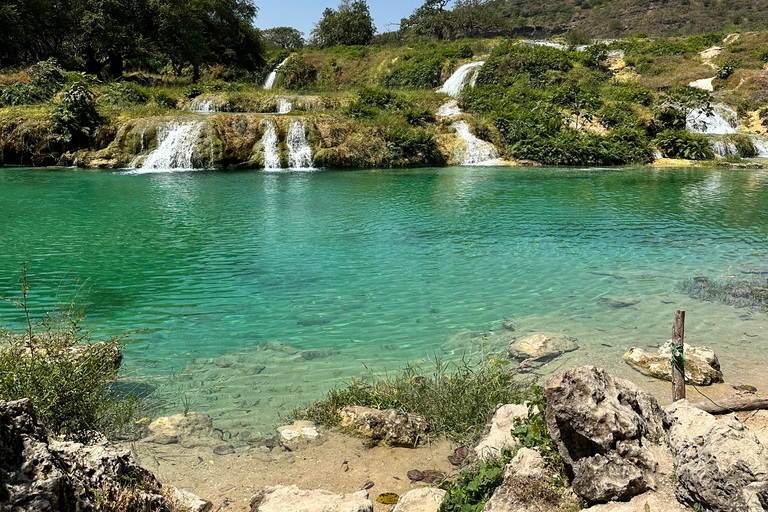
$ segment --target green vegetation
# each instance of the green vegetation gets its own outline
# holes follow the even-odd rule
[[[493,360],[474,362],[462,361],[456,364],[446,363],[438,360],[428,372],[418,365],[409,365],[394,376],[354,380],[344,388],[337,388],[329,392],[325,399],[292,413],[293,419],[306,419],[328,426],[336,426],[341,422],[337,411],[347,405],[355,405],[383,409],[391,408],[403,413],[418,414],[425,418],[435,433],[442,434],[455,441],[470,444],[477,439],[485,427],[488,412],[501,403],[522,403],[533,393],[530,381],[521,381],[502,360]]]
[[[697,299],[717,302],[738,307],[752,308],[768,312],[768,278],[755,276],[751,278],[725,278],[717,279],[705,277],[697,277],[679,282],[678,289],[682,292]]]
[[[312,32],[314,44],[322,48],[344,45],[350,46],[370,44],[376,31],[367,3],[363,0],[342,0],[337,9],[325,8],[322,17]]]
[[[89,333],[81,324],[84,311],[69,303],[55,313],[48,313],[38,322],[33,322],[28,304],[27,270],[25,266],[22,282],[22,296],[17,299],[1,299],[15,304],[24,312],[26,327],[22,333],[0,330],[0,400],[30,399],[39,418],[52,433],[65,435],[77,439],[85,439],[99,431],[109,436],[127,435],[133,429],[141,407],[141,401],[136,395],[120,389],[115,383],[127,335],[97,342],[92,341]]]

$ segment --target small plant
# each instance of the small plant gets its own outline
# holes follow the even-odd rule
[[[100,99],[106,104],[125,107],[126,106],[145,104],[149,98],[136,84],[124,82],[113,82],[105,86]]]
[[[77,144],[86,142],[95,137],[95,132],[102,120],[96,108],[94,100],[94,94],[90,86],[91,78],[84,74],[82,74],[66,88],[60,104],[55,107],[51,115],[52,122],[61,139],[65,142]]]

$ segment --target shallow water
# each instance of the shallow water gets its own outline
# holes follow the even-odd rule
[[[50,169],[0,168],[0,296],[17,296],[22,260],[29,262],[34,310],[73,291],[75,278],[87,278],[88,324],[98,337],[142,328],[126,352],[125,373],[146,376],[174,413],[186,406],[209,414],[235,437],[269,429],[295,406],[312,399],[344,379],[363,374],[367,367],[396,369],[409,360],[453,356],[478,349],[445,342],[458,329],[486,330],[507,317],[515,318],[521,331],[563,332],[578,338],[582,349],[544,368],[545,373],[566,365],[593,362],[632,376],[620,357],[630,346],[655,347],[669,338],[674,309],[687,309],[687,341],[716,348],[729,381],[759,375],[768,359],[762,350],[768,340],[765,314],[690,299],[675,289],[681,279],[699,275],[718,277],[768,267],[768,171],[723,171],[704,169],[531,169],[464,167],[458,168],[268,174],[259,172],[186,172],[138,174]],[[3,324],[20,322],[19,311],[0,303]],[[636,304],[618,309],[600,297],[620,297]],[[297,350],[329,348],[320,358],[306,359]],[[262,343],[279,339],[288,344]]]

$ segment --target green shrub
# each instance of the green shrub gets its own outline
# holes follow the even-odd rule
[[[630,103],[624,102],[609,104],[602,107],[597,114],[597,118],[604,127],[611,129],[622,127],[637,128],[642,128],[643,124],[637,111]]]
[[[382,85],[389,87],[416,88],[433,88],[440,85],[443,59],[436,56],[411,56],[407,55],[402,58],[398,67],[382,79]]]
[[[390,126],[385,133],[385,139],[390,158],[391,165],[407,165],[410,161],[421,163],[440,163],[441,157],[437,143],[430,132],[420,128],[414,129],[408,127]]]
[[[30,85],[16,82],[8,85],[0,92],[0,107],[26,105],[35,103],[37,99]]]
[[[420,414],[427,420],[434,432],[443,434],[457,442],[472,443],[481,435],[486,423],[488,412],[501,403],[523,403],[531,393],[531,383],[519,380],[503,361],[494,360],[475,362],[462,361],[457,364],[448,364],[438,360],[428,372],[418,365],[409,365],[393,377],[353,380],[344,388],[337,388],[329,392],[325,399],[312,405],[306,409],[294,411],[290,416],[295,419],[308,419],[327,426],[339,425],[340,419],[337,411],[347,405],[356,405],[384,409],[392,408],[401,412]]]
[[[177,99],[171,96],[167,93],[163,91],[160,91],[155,94],[154,100],[156,104],[164,108],[171,109],[175,109],[177,105]]]
[[[89,78],[83,74],[79,79],[67,86],[60,104],[56,105],[51,115],[52,124],[62,141],[78,145],[89,142],[95,135],[97,129],[102,120],[96,108],[94,96],[89,83]]]
[[[342,113],[347,116],[354,119],[372,119],[378,116],[380,111],[376,108],[365,104],[358,100],[352,102],[342,110]]]
[[[706,137],[679,129],[668,129],[658,134],[654,141],[655,145],[663,155],[669,158],[680,158],[694,160],[709,160],[714,158],[714,154]]]
[[[315,85],[317,76],[317,69],[304,61],[301,57],[297,55],[291,58],[278,70],[276,84],[280,87],[290,90],[299,90],[313,87]]]
[[[574,62],[578,55],[574,56],[574,52],[567,52],[552,47],[523,45],[508,41],[497,46],[493,49],[486,63],[478,73],[477,84],[487,84],[508,85],[519,79],[521,75],[525,75],[532,81],[538,83],[545,82],[549,73],[555,71],[566,72],[573,68]]]
[[[126,393],[114,386],[120,363],[120,352],[125,344],[124,338],[116,338],[94,343],[81,324],[83,312],[70,305],[59,312],[47,315],[38,323],[33,323],[27,303],[26,267],[22,288],[22,298],[11,301],[24,310],[27,326],[23,333],[14,333],[7,330],[0,332],[0,400],[30,399],[39,418],[52,433],[66,435],[80,439],[88,438],[95,430],[110,436],[123,435],[136,428],[135,422],[140,406],[140,401],[136,394]]]
[[[13,106],[33,104],[50,100],[63,86],[67,80],[63,70],[58,65],[56,59],[50,59],[39,62],[27,69],[27,73],[30,77],[30,82],[26,84],[18,83],[11,83],[0,92],[0,106]]]
[[[648,106],[653,102],[653,96],[649,90],[633,82],[612,82],[611,85],[604,89],[604,93],[607,98],[615,101],[632,103],[636,103],[644,106]]]
[[[433,122],[435,118],[434,114],[429,109],[423,108],[414,108],[408,108],[402,111],[402,113],[407,123],[414,126],[422,125]]]
[[[754,144],[753,140],[748,135],[742,134],[731,134],[724,136],[725,140],[732,143],[736,148],[740,157],[743,158],[753,158],[758,155],[758,151]]]
[[[101,101],[110,105],[126,107],[127,106],[145,104],[150,98],[142,91],[140,87],[135,84],[126,82],[112,82],[103,87],[101,97]]]

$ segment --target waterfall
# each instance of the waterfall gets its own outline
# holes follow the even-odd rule
[[[278,139],[275,127],[271,121],[267,121],[267,125],[261,141],[264,153],[264,169],[273,171],[281,169],[281,166],[278,147]]]
[[[736,156],[740,155],[735,144],[726,140],[710,139],[710,146],[715,154],[720,157]]]
[[[768,158],[768,146],[766,145],[766,141],[762,138],[756,135],[749,135],[752,141],[757,153],[756,158]]]
[[[145,170],[189,170],[194,169],[193,162],[193,155],[202,132],[203,123],[198,121],[170,121],[164,126],[157,128],[157,148],[146,157],[139,168]]]
[[[214,98],[202,96],[198,96],[192,100],[189,106],[189,111],[202,113],[211,113],[218,112],[218,109],[214,103]]]
[[[470,131],[468,125],[463,121],[452,124],[459,136],[465,144],[454,152],[454,159],[462,165],[494,165],[498,163],[498,153],[496,149],[493,145],[474,136]]]
[[[449,95],[457,98],[468,81],[470,86],[474,86],[479,72],[479,69],[486,61],[476,61],[464,65],[459,68],[451,75],[437,92],[447,93]]]
[[[277,114],[286,114],[291,112],[293,107],[292,103],[287,100],[283,98],[279,98],[277,104],[278,110]]]
[[[289,168],[295,170],[308,170],[313,169],[312,152],[307,140],[304,126],[298,121],[294,121],[291,126],[286,140],[289,156]]]
[[[441,117],[450,117],[461,114],[461,111],[456,100],[455,99],[451,99],[440,106],[436,112],[436,116]]]
[[[272,88],[276,79],[278,70],[287,62],[290,57],[288,57],[281,62],[268,76],[263,86],[263,88],[268,90]]]
[[[736,112],[726,105],[716,103],[713,107],[713,112],[711,116],[704,115],[706,114],[698,109],[693,110],[688,116],[686,120],[686,129],[691,132],[707,135],[723,135],[736,133],[739,126],[738,116]]]

